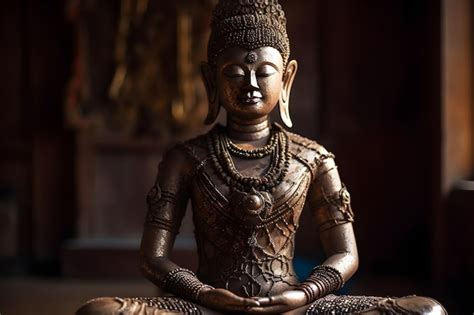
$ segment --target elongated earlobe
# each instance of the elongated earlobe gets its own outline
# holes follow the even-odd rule
[[[289,105],[292,86],[297,72],[298,66],[296,60],[293,60],[288,63],[283,80],[283,85],[279,100],[279,105],[280,115],[283,122],[290,129],[293,125],[290,114]]]
[[[205,63],[201,63],[201,71],[202,77],[206,90],[209,104],[208,109],[208,114],[205,120],[205,125],[209,125],[213,124],[216,120],[219,114],[220,110],[220,105],[219,100],[217,96],[217,91],[213,73],[212,69],[209,64]]]
[[[221,106],[220,105],[218,101],[217,100],[213,102],[209,101],[208,114],[204,122],[207,125],[211,125],[216,121],[218,116],[219,116]]]
[[[280,116],[284,124],[289,128],[291,128],[293,125],[290,114],[289,109],[289,104],[284,102],[281,100],[280,99],[279,108],[280,112]]]

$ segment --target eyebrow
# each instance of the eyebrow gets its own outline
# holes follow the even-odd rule
[[[229,67],[236,66],[238,66],[242,68],[247,67],[249,64],[245,62],[230,62],[221,66],[223,67],[220,69],[224,70]],[[257,68],[261,66],[266,65],[272,66],[275,70],[279,71],[281,69],[276,64],[270,61],[261,61],[260,64],[257,60],[258,67]]]
[[[281,69],[278,66],[272,62],[268,61],[263,61],[259,66],[265,65],[269,65],[273,67],[277,70]]]

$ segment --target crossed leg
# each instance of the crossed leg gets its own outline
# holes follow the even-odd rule
[[[308,306],[286,313],[286,315],[305,315],[332,314],[336,315],[351,314],[377,315],[386,314],[403,314],[446,315],[447,313],[441,304],[431,298],[414,296],[409,296],[397,299],[368,296],[343,296],[329,295],[316,301]],[[100,298],[92,300],[84,305],[77,311],[76,315],[151,315],[174,314],[199,315],[218,315],[223,313],[217,312],[179,298],[173,297],[153,297],[149,298],[142,297],[138,298]]]

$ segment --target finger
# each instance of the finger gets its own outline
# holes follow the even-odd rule
[[[259,307],[260,303],[256,300],[251,298],[246,298],[240,297],[236,295],[230,291],[223,289],[214,289],[214,299],[220,301],[220,303],[228,307],[237,308],[239,309],[251,307]]]
[[[238,299],[240,303],[240,305],[243,305],[247,307],[260,307],[261,305],[259,301],[257,300],[252,299],[248,298],[243,298],[239,297]]]
[[[276,296],[264,297],[257,299],[260,303],[260,306],[282,305],[287,303],[284,297],[280,295]]]
[[[260,306],[260,304],[257,299],[251,298],[244,298],[237,295],[230,291],[222,289],[219,289],[221,293],[225,295],[228,301],[227,302],[228,305],[237,306],[241,307],[242,306],[248,306],[252,307],[256,306]]]
[[[257,300],[260,304],[260,306],[266,306],[271,304],[272,300],[272,298],[270,297],[259,297],[261,298],[257,298]]]
[[[259,301],[247,298],[236,297],[231,301],[227,301],[227,303],[226,304],[230,306],[240,307],[247,307],[245,308],[252,307],[257,307],[261,306]]]
[[[256,307],[248,308],[247,311],[251,313],[258,314],[278,313],[282,313],[288,311],[289,309],[289,307],[288,306],[278,305],[273,305],[275,306],[260,307]]]
[[[281,295],[278,295],[271,298],[271,304],[274,305],[285,305],[287,304],[287,300],[285,296]]]

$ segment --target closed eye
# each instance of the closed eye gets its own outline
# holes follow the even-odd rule
[[[236,65],[230,65],[226,67],[225,67],[223,71],[224,75],[229,78],[237,78],[244,77],[245,75],[245,71],[240,67]]]
[[[272,66],[267,64],[260,67],[257,71],[256,75],[259,77],[268,77],[273,75],[277,73],[277,70]]]

